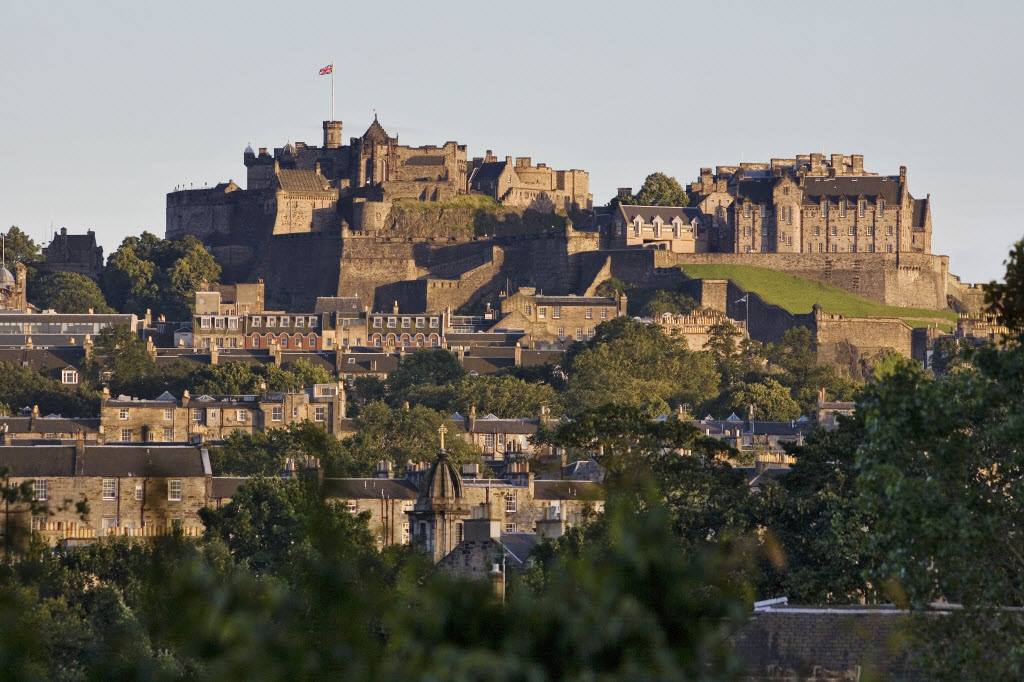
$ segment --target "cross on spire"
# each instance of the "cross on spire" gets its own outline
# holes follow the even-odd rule
[[[442,423],[437,430],[439,435],[440,443],[440,448],[443,452],[445,448],[445,435],[448,430],[446,426]]]

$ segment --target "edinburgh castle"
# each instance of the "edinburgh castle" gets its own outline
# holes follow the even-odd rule
[[[669,286],[681,277],[678,266],[689,263],[750,264],[830,284],[884,304],[933,309],[977,310],[981,294],[949,273],[948,258],[931,252],[932,218],[930,198],[911,195],[905,166],[892,176],[866,170],[863,155],[813,154],[700,170],[698,178],[687,185],[688,207],[634,206],[619,201],[614,209],[594,208],[586,170],[555,170],[528,157],[467,156],[466,146],[455,142],[415,147],[400,144],[375,118],[363,134],[343,145],[341,121],[324,121],[322,146],[295,142],[272,150],[246,148],[243,159],[247,172],[245,189],[231,180],[206,189],[179,189],[167,195],[167,237],[196,235],[222,263],[225,281],[265,281],[277,304],[307,309],[317,296],[359,296],[362,305],[380,311],[398,302],[402,310],[474,310],[497,302],[501,292],[527,285],[549,294],[591,295],[601,282],[613,276],[635,286]]]

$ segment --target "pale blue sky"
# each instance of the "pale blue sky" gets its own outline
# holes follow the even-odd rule
[[[316,70],[335,59],[338,115],[345,123],[344,138],[363,133],[376,107],[383,125],[407,144],[424,144],[456,139],[477,156],[486,150],[589,170],[595,201],[605,202],[619,185],[638,187],[646,173],[658,169],[689,182],[701,167],[820,151],[864,154],[868,169],[891,174],[905,163],[914,195],[932,194],[936,252],[950,254],[952,270],[970,281],[997,278],[1010,243],[1024,235],[1019,205],[1024,139],[1021,135],[1022,3],[877,2],[630,2],[406,3],[192,2],[56,3],[3,0],[0,4],[0,225],[18,224],[38,238],[52,226],[96,230],[108,254],[124,236],[147,229],[164,234],[164,194],[177,184],[243,180],[242,152],[247,143],[271,147],[289,140],[318,143],[329,106],[329,83]]]

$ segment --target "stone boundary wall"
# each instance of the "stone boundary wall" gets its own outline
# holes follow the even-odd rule
[[[948,257],[916,253],[884,254],[851,253],[807,254],[753,253],[749,254],[717,253],[679,254],[657,250],[652,252],[655,265],[660,268],[675,267],[686,264],[714,264],[743,265],[767,268],[839,287],[850,292],[887,305],[936,309],[947,309]]]

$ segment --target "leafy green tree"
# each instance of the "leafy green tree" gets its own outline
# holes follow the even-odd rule
[[[624,281],[616,277],[612,276],[600,283],[595,290],[596,295],[604,297],[609,297],[618,298],[621,294],[630,292],[631,286]]]
[[[108,301],[118,310],[142,314],[149,308],[154,315],[163,314],[170,319],[189,320],[194,302],[194,294],[203,282],[214,284],[220,275],[220,268],[211,255],[198,240],[191,236],[179,241],[161,239],[145,231],[140,237],[127,237],[110,257],[102,277],[102,287]]]
[[[560,411],[560,404],[558,395],[550,385],[537,382],[530,382],[510,376],[492,376],[464,377],[457,386],[456,403],[459,410],[465,413],[474,405],[480,414],[492,413],[502,417],[533,417],[538,415],[542,406],[552,408],[552,413],[557,415]]]
[[[158,375],[155,361],[148,352],[145,345],[133,331],[124,327],[108,327],[100,332],[94,339],[94,348],[92,357],[85,367],[86,372],[93,384],[100,384],[109,372],[109,383],[111,394],[130,393],[131,388]]]
[[[38,405],[42,414],[60,414],[67,417],[91,417],[98,413],[99,395],[83,386],[75,387],[66,386],[55,379],[43,375],[30,368],[0,361],[0,393],[8,410],[26,408]]]
[[[785,421],[797,418],[800,414],[800,406],[791,396],[789,389],[772,378],[765,378],[758,382],[739,384],[730,391],[729,399],[731,411],[744,414],[749,407],[753,407],[755,419],[770,421]]]
[[[647,176],[640,190],[634,198],[635,204],[650,206],[688,206],[688,197],[685,190],[676,178],[659,172],[655,172]]]
[[[11,226],[4,235],[4,245],[6,256],[6,262],[9,268],[14,263],[22,262],[27,265],[41,259],[41,248],[26,233],[16,226]]]
[[[53,273],[39,273],[29,280],[28,297],[38,308],[55,310],[59,313],[87,313],[91,310],[97,313],[107,313],[114,312],[107,303],[98,285],[91,279],[82,274],[69,272],[57,272]]]
[[[392,406],[399,406],[407,402],[441,410],[448,410],[452,407],[455,395],[455,385],[466,373],[452,352],[441,349],[420,349],[402,359],[397,369],[388,376],[385,382],[385,388],[388,401]]]
[[[1015,335],[1024,334],[1024,240],[1016,242],[1005,263],[1006,271],[1003,282],[992,281],[987,285],[985,297],[989,311],[996,316]]]
[[[598,326],[594,337],[568,355],[569,381],[563,404],[568,412],[573,413],[611,403],[643,407],[653,414],[668,412],[670,403],[696,405],[714,396],[720,378],[708,353],[688,351],[683,340],[666,336],[659,326],[645,324],[622,316]]]
[[[343,442],[353,461],[360,462],[390,461],[400,468],[410,462],[431,462],[436,459],[439,448],[439,428],[443,423],[451,432],[446,440],[446,447],[450,459],[458,462],[471,461],[479,458],[479,453],[453,431],[453,424],[446,415],[421,405],[415,405],[408,409],[392,408],[381,402],[367,404],[355,419],[356,434]]]
[[[690,314],[699,306],[693,298],[683,293],[664,290],[657,290],[647,301],[643,307],[642,314],[647,317],[658,317],[665,313],[680,314]]]

